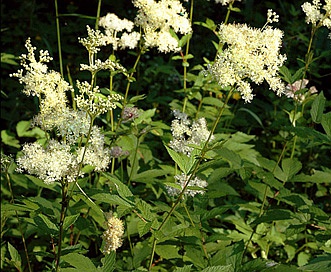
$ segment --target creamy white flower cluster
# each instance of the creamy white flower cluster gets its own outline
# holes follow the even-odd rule
[[[306,97],[310,95],[318,92],[315,86],[311,86],[308,90],[307,92],[302,92],[303,89],[305,89],[309,82],[309,80],[307,79],[302,79],[304,80],[299,80],[294,82],[294,83],[286,85],[285,94],[288,98],[291,98],[300,103],[302,103],[306,98]]]
[[[93,117],[97,116],[110,110],[116,108],[115,102],[120,100],[123,96],[116,94],[106,96],[101,94],[98,86],[92,87],[87,81],[81,82],[77,81],[77,86],[79,90],[80,94],[75,97],[76,103],[77,103],[77,107],[89,113]]]
[[[116,15],[112,13],[109,13],[105,16],[100,18],[99,25],[105,29],[104,41],[108,44],[112,44],[113,50],[129,48],[129,49],[133,49],[137,46],[140,39],[140,33],[133,31],[134,23],[126,19],[121,19]],[[118,37],[118,33],[122,32],[120,37]]]
[[[120,71],[124,73],[126,72],[126,69],[121,65],[109,59],[108,59],[105,61],[104,62],[99,59],[94,60],[96,61],[91,61],[93,62],[89,65],[84,64],[80,64],[80,70],[84,70],[92,72],[90,73],[92,74],[96,74],[98,71],[103,70],[116,71]]]
[[[268,83],[271,90],[275,91],[277,95],[281,95],[285,87],[278,74],[279,69],[286,60],[286,56],[279,53],[282,42],[283,32],[278,29],[274,29],[266,25],[261,29],[249,27],[245,24],[221,24],[219,32],[220,43],[223,44],[225,49],[219,53],[215,62],[209,69],[212,74],[223,88],[231,86],[236,88],[240,93],[246,102],[252,102],[253,96],[250,81],[260,85],[264,80]]]
[[[301,6],[306,15],[306,21],[308,24],[311,23],[314,25],[320,24],[327,27],[330,31],[331,29],[331,0],[325,0],[325,5],[322,5],[321,1],[319,0],[313,0],[312,3],[306,2]],[[325,12],[321,12],[321,9],[324,9]]]
[[[190,33],[192,30],[190,22],[186,11],[179,0],[162,0],[158,1],[152,0],[132,0],[134,6],[139,9],[136,18],[136,24],[142,27],[144,34],[145,46],[150,47],[156,47],[161,52],[167,53],[180,51],[177,39],[171,35],[170,30],[184,35]]]
[[[205,118],[201,118],[195,121],[193,121],[192,125],[186,114],[178,111],[177,109],[173,111],[175,118],[172,122],[171,126],[171,130],[173,138],[170,142],[170,147],[177,152],[185,154],[189,157],[194,148],[193,146],[197,146],[201,147],[201,145],[205,143],[208,138],[210,133],[207,127],[207,124]]]
[[[105,243],[103,250],[104,255],[105,254],[110,254],[112,251],[116,251],[122,244],[122,237],[124,233],[124,229],[123,222],[119,219],[113,216],[112,213],[107,213],[106,216],[107,220],[106,225],[107,223],[107,228],[103,234],[102,237]]]
[[[175,178],[176,182],[175,184],[179,185],[182,189],[178,189],[174,187],[168,186],[167,187],[167,191],[170,196],[177,196],[186,185],[188,181],[189,183],[188,187],[196,187],[198,188],[191,189],[187,188],[184,193],[186,195],[194,197],[197,194],[204,194],[204,190],[208,185],[208,183],[204,180],[200,179],[197,177],[195,177],[191,179],[191,175],[187,175],[183,173],[180,175],[176,175]]]
[[[102,61],[99,59],[95,59],[96,53],[100,51],[102,46],[106,46],[109,42],[109,38],[103,33],[99,30],[95,30],[87,26],[87,30],[88,36],[84,38],[78,38],[79,42],[85,47],[89,54],[89,64],[81,64],[80,70],[85,70],[90,71],[92,75],[95,75],[98,71],[103,70],[115,71],[119,71],[126,74],[126,69],[118,63],[110,59],[105,60],[107,61]]]
[[[77,157],[70,150],[71,146],[51,139],[45,149],[41,144],[37,142],[30,144],[25,144],[22,151],[23,155],[17,159],[17,163],[18,167],[15,171],[22,172],[27,171],[29,174],[34,175],[43,180],[46,184],[50,184],[55,182],[60,181],[64,178],[66,178],[68,182],[72,182],[78,174],[78,162]]]
[[[20,83],[24,86],[23,92],[28,96],[38,96],[40,103],[40,111],[44,114],[48,114],[57,111],[62,111],[66,106],[67,101],[65,92],[73,89],[61,76],[57,71],[48,71],[47,63],[53,59],[50,57],[48,51],[39,50],[39,60],[37,61],[35,57],[35,52],[36,48],[32,46],[30,38],[26,40],[25,46],[28,50],[28,54],[22,54],[21,59],[21,64],[24,69],[21,69],[16,73],[10,75],[18,78]]]
[[[85,47],[90,54],[95,54],[100,51],[100,47],[101,47],[106,45],[106,41],[104,38],[104,34],[99,30],[95,30],[91,28],[91,27],[87,25],[87,27],[86,25],[88,37],[84,38],[79,37],[78,39],[81,44]]]
[[[54,130],[58,138],[65,140],[66,143],[71,144],[75,144],[79,138],[83,135],[87,135],[91,121],[89,115],[84,111],[74,110],[67,107],[60,111],[56,111],[52,113],[46,114],[40,114],[36,115],[33,119],[32,125],[40,127],[46,131],[50,131]]]
[[[39,61],[36,60],[34,51],[37,50],[31,44],[30,38],[26,43],[28,54],[22,54],[22,64],[26,71],[24,75],[23,69],[14,74],[24,86],[23,92],[28,95],[38,96],[40,104],[40,113],[34,117],[32,125],[41,127],[46,133],[51,132],[48,136],[55,135],[57,139],[50,139],[44,146],[39,143],[27,144],[23,145],[22,156],[17,161],[19,172],[26,172],[43,180],[48,184],[65,179],[69,182],[73,181],[79,176],[83,174],[79,172],[80,166],[89,165],[93,166],[96,171],[100,171],[105,170],[110,162],[111,156],[111,150],[105,147],[105,141],[100,129],[94,125],[92,128],[92,121],[91,117],[95,117],[109,109],[116,107],[115,102],[121,98],[119,95],[111,95],[105,96],[100,93],[98,87],[93,88],[87,83],[77,83],[82,92],[77,98],[77,105],[81,110],[74,110],[67,107],[67,101],[65,92],[72,89],[67,82],[63,80],[59,73],[52,71],[49,72],[46,63],[51,60],[47,51],[40,51]],[[87,139],[91,127],[91,132],[88,143]]]
[[[22,156],[17,159],[17,172],[26,172],[41,179],[47,184],[48,184],[65,180],[72,183],[78,176],[83,176],[82,171],[78,172],[80,168],[79,165],[83,159],[82,165],[89,165],[94,167],[95,171],[102,171],[107,169],[111,159],[111,150],[105,147],[105,142],[104,137],[99,128],[93,125],[90,139],[87,145],[76,147],[70,139],[69,136],[60,141],[51,139],[44,148],[40,143],[24,144],[22,152]],[[84,129],[80,133],[77,130],[83,129],[78,126],[75,131],[71,130],[71,137],[86,136],[87,131]]]
[[[268,9],[267,14],[267,22],[266,24],[275,22],[279,22],[279,15],[271,9]]]

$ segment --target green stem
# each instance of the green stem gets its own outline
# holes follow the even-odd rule
[[[75,112],[77,109],[77,107],[75,97],[75,92],[73,88],[72,88],[71,92],[72,106],[72,107]],[[68,64],[66,67],[67,69],[67,73],[69,82],[72,87],[74,86],[73,83],[70,71]]]
[[[183,87],[185,95],[182,112],[185,112],[186,107],[188,99],[187,94],[186,96],[187,82],[187,68],[186,64],[184,65],[183,76]],[[183,63],[185,63],[187,62],[187,57],[189,52],[190,40],[190,36],[189,36],[186,44],[185,55],[184,57],[183,55]],[[191,1],[190,12],[190,17],[189,19],[192,25],[193,18],[193,14],[194,0]]]
[[[56,261],[56,272],[59,271],[60,260],[61,256],[62,247],[63,233],[63,226],[64,220],[66,216],[69,205],[73,192],[74,189],[78,183],[79,174],[82,168],[83,163],[86,152],[87,147],[91,134],[94,120],[95,119],[91,117],[91,121],[89,129],[86,140],[86,145],[85,145],[83,153],[82,158],[78,166],[77,173],[75,180],[73,184],[69,193],[68,194],[69,189],[69,185],[68,182],[63,181],[62,184],[62,195],[61,208],[60,221],[59,225],[60,227],[59,234],[58,247],[58,251]]]
[[[156,240],[154,237],[153,241],[152,250],[151,257],[149,265],[149,270],[147,271],[151,271],[153,265],[153,261],[156,247]]]
[[[139,139],[137,136],[137,143],[135,148],[133,161],[132,164],[130,173],[128,181],[128,186],[129,186],[131,181],[135,165],[138,151],[139,143]]]
[[[265,189],[263,199],[260,210],[258,218],[259,218],[265,214],[269,207],[269,204],[265,210],[264,207],[266,204],[267,199],[267,195],[269,187],[268,185],[265,185]],[[286,142],[283,147],[282,151],[279,157],[277,162],[274,167],[272,171],[272,174],[274,174],[281,160],[284,156],[287,144],[287,142]],[[246,244],[244,252],[242,256],[242,261],[248,249],[249,243],[250,243],[252,239],[254,234],[255,234],[257,229],[257,225],[256,225],[251,234]],[[274,197],[274,199],[276,195],[275,193]],[[285,183],[282,184],[285,185]]]
[[[229,23],[228,22],[232,7],[232,4],[234,3],[230,2],[229,5],[229,7],[227,8],[227,12],[224,23],[225,24]]]
[[[101,4],[102,0],[99,0],[98,2],[97,13],[95,25],[95,30],[98,30],[99,23],[101,8]]]
[[[64,221],[66,214],[67,209],[69,204],[69,199],[67,198],[68,188],[68,182],[64,181],[63,180],[61,190],[62,188],[62,194],[61,209],[60,220],[59,227],[60,225],[58,244],[58,249],[56,259],[56,266],[55,271],[57,272],[59,271],[61,254],[62,248],[62,243],[64,230],[63,227]]]
[[[127,103],[127,99],[131,83],[131,79],[133,76],[135,72],[139,62],[142,54],[144,50],[145,49],[141,48],[137,56],[136,60],[132,69],[132,71],[129,75],[128,78],[128,82],[126,88],[125,94],[124,96],[122,108],[121,112],[120,117],[117,124],[116,129],[117,131],[117,129],[120,125],[122,121],[122,115],[124,110]]]
[[[55,4],[56,22],[57,38],[58,46],[59,62],[60,68],[60,72],[62,77],[64,77],[63,69],[62,54],[61,42],[60,27],[59,19],[58,6],[57,0],[55,0]]]
[[[18,223],[19,228],[19,232],[20,232],[23,245],[25,254],[28,267],[29,272],[32,272],[32,267],[31,269],[30,261],[26,244],[25,238],[23,232],[22,226],[20,221],[19,216],[17,211],[15,211],[15,213]],[[11,184],[10,177],[8,171],[9,165],[7,169],[6,167],[5,173],[9,189],[11,197],[11,199],[10,203],[13,204],[14,204],[14,196]]]
[[[177,199],[166,216],[161,223],[157,230],[158,231],[160,231],[173,213],[180,202],[190,182],[195,175],[202,161],[203,161],[208,150],[208,145],[211,139],[212,135],[213,135],[220,120],[226,107],[234,89],[235,88],[231,88],[222,107],[220,108],[219,113],[213,124],[212,128],[207,139],[202,148],[199,159],[196,162],[192,171],[188,171],[191,172],[191,173],[186,183],[180,193]],[[152,255],[150,259],[150,269],[154,258],[154,254],[156,243],[156,239],[154,236],[153,243],[153,248]]]
[[[183,204],[183,205],[186,212],[191,223],[194,228],[195,226],[195,225],[188,210],[186,205],[184,201]]]
[[[296,144],[297,139],[297,135],[295,135],[293,139],[293,144],[291,153],[290,158],[292,159],[294,156]]]
[[[228,10],[227,8],[227,12],[224,23],[222,24],[226,25],[228,22],[232,7],[232,4],[234,3],[230,2],[229,5]],[[220,40],[217,50],[217,51],[215,55],[214,61],[216,61],[218,55],[218,51],[219,53],[222,49],[224,45],[223,42],[222,44]],[[217,31],[215,34],[218,36]]]

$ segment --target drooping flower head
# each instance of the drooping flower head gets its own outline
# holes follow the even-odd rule
[[[112,213],[106,213],[106,219],[107,217],[106,225],[107,223],[107,228],[103,234],[102,237],[105,243],[103,250],[104,255],[105,254],[110,254],[112,250],[113,251],[116,251],[122,244],[122,237],[124,233],[124,229],[123,222],[118,218],[112,215]]]
[[[246,102],[251,102],[254,96],[252,92],[251,82],[261,84],[264,80],[268,83],[271,90],[275,91],[280,96],[284,90],[284,85],[281,81],[278,75],[279,68],[282,66],[286,59],[285,55],[281,55],[279,51],[282,43],[283,32],[281,30],[272,28],[266,24],[263,28],[252,28],[245,24],[221,24],[219,31],[219,36],[220,42],[223,46],[223,50],[219,53],[215,62],[210,68],[211,73],[223,88],[231,86],[236,88]],[[268,22],[278,20],[278,17],[272,11],[268,11]]]

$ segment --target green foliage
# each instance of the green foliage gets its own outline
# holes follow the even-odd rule
[[[330,44],[324,27],[314,29],[314,37],[310,37],[312,26],[304,23],[305,17],[300,7],[304,1],[289,3],[282,1],[236,1],[227,7],[212,1],[196,0],[192,10],[193,32],[182,36],[171,29],[170,33],[177,41],[182,51],[169,54],[161,54],[152,48],[146,48],[118,51],[107,48],[98,52],[98,58],[114,60],[128,70],[99,71],[91,76],[85,71],[80,71],[80,64],[85,63],[88,53],[77,41],[77,36],[86,37],[86,25],[95,26],[97,3],[88,3],[58,1],[62,52],[62,64],[66,71],[64,76],[75,91],[67,94],[70,108],[77,109],[73,98],[78,95],[76,80],[92,82],[100,87],[99,100],[117,92],[123,98],[115,103],[117,108],[95,118],[90,123],[101,128],[106,148],[119,148],[121,152],[112,156],[107,170],[97,171],[93,165],[79,165],[82,174],[69,181],[64,178],[51,184],[17,168],[23,145],[38,143],[45,148],[52,138],[65,143],[69,138],[61,137],[59,129],[48,129],[38,126],[35,116],[40,110],[42,97],[23,97],[21,85],[8,75],[18,69],[18,56],[24,52],[24,44],[19,43],[29,35],[38,49],[47,49],[54,58],[48,69],[59,70],[60,60],[53,8],[44,3],[24,3],[15,13],[10,11],[13,3],[2,3],[3,29],[2,77],[1,180],[1,271],[158,271],[191,272],[312,271],[323,272],[331,269],[331,223],[330,219],[331,169],[331,125],[329,72],[331,68]],[[293,93],[293,97],[275,96],[264,83],[254,87],[254,98],[251,104],[242,101],[234,86],[221,87],[209,73],[210,67],[224,47],[219,42],[217,31],[221,22],[241,22],[262,28],[266,18],[265,10],[270,8],[280,13],[280,24],[274,26],[284,30],[283,53],[287,54],[288,61],[280,70],[280,76],[287,86],[308,77],[309,83]],[[176,151],[171,145],[174,129],[171,123],[174,118],[172,110],[184,111],[190,120],[205,118],[211,137],[209,143],[191,144],[192,152],[188,155]],[[124,231],[120,246],[108,254],[103,252],[106,241],[101,238],[107,229],[114,232],[115,224],[109,226],[109,216],[121,219]],[[101,7],[101,17],[112,11],[122,18],[134,19],[136,10],[129,1],[103,1]],[[88,132],[70,147],[74,155],[79,147],[90,144]],[[189,184],[196,177],[207,182],[206,188]],[[186,184],[179,184],[174,177],[183,174],[187,177]],[[126,108],[133,110],[126,120],[123,113]],[[192,135],[191,131],[184,133],[183,142]],[[182,1],[189,12],[191,2]],[[319,93],[310,90],[314,85]],[[193,197],[187,192],[196,192]]]

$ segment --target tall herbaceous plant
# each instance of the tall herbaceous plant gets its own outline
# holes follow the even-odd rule
[[[30,120],[17,120],[15,133],[6,128],[2,132],[1,168],[2,172],[2,255],[1,268],[11,271],[286,271],[327,271],[331,269],[330,184],[331,180],[330,155],[331,138],[330,85],[322,85],[331,72],[330,56],[331,2],[315,0],[299,4],[263,2],[252,8],[252,1],[132,0],[125,19],[123,10],[105,10],[106,2],[99,0],[95,17],[58,12],[59,1],[55,0],[54,5],[57,41],[58,59],[53,59],[49,50],[37,50],[32,37],[25,37],[26,52],[20,56],[21,69],[10,74],[22,86],[20,91],[36,102],[37,114]],[[85,63],[75,63],[79,71],[72,71],[70,65],[64,66],[61,37],[61,19],[73,16],[94,23],[86,25],[84,36],[76,38],[77,51],[84,49]],[[2,62],[10,65],[9,54],[2,53]],[[295,34],[295,23],[300,24],[303,31]],[[293,24],[281,19],[293,16]],[[59,62],[59,72],[52,66]],[[286,29],[291,29],[291,35],[287,36]]]

